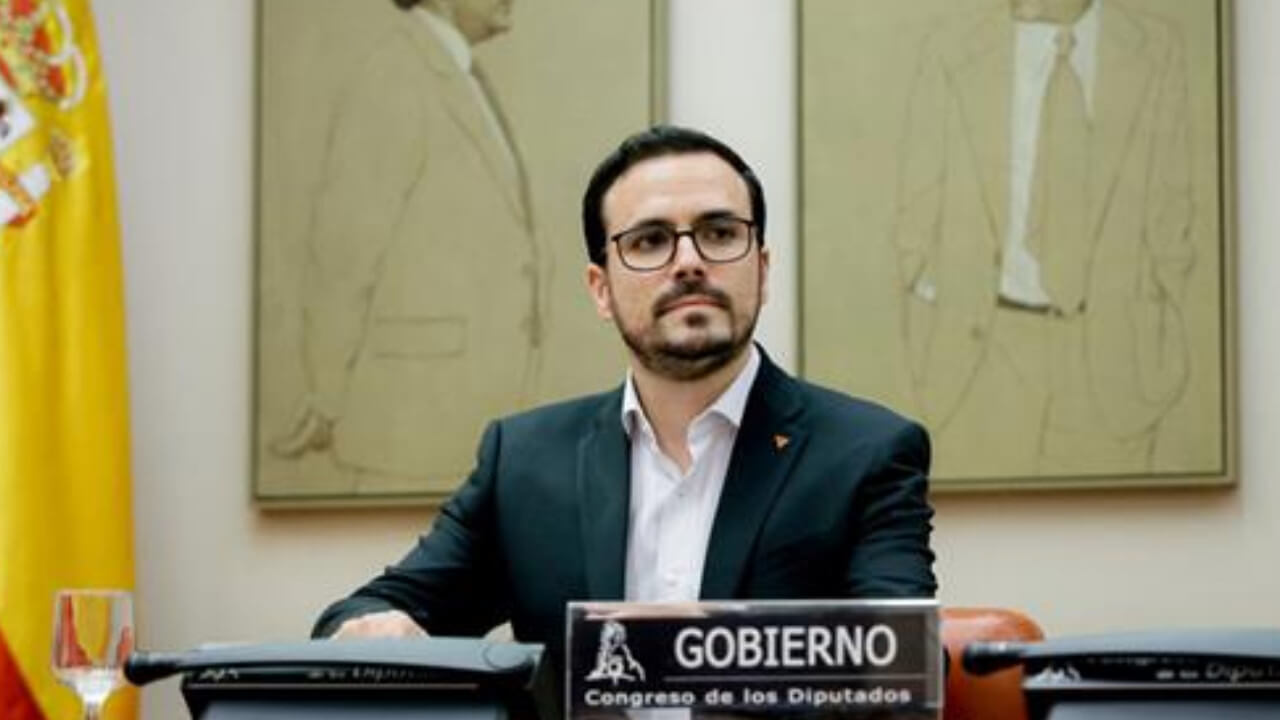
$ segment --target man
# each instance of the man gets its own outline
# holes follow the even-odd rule
[[[764,246],[765,202],[759,181],[734,151],[709,136],[685,128],[657,127],[629,138],[596,169],[584,196],[582,215],[588,254],[587,283],[598,314],[615,323],[629,351],[630,369],[623,387],[496,421],[484,434],[475,471],[441,511],[434,527],[401,562],[326,611],[315,626],[317,636],[476,634],[509,619],[517,639],[546,643],[555,661],[562,660],[566,603],[571,600],[685,601],[736,598],[928,597],[935,591],[927,494],[928,438],[920,427],[883,408],[794,380],[773,365],[750,340],[764,298],[770,253]]]
[[[472,58],[471,48],[506,31],[510,25],[509,0],[395,0],[401,11],[393,30],[360,67],[336,106],[309,238],[303,300],[304,365],[309,392],[293,425],[270,447],[277,457],[299,459],[310,453],[327,452],[357,483],[356,490],[449,487],[468,469],[470,444],[485,422],[530,396],[542,326],[539,259],[520,157],[498,105]],[[473,301],[476,287],[492,288],[483,305]]]
[[[968,22],[957,23],[932,38],[925,49],[908,116],[897,230],[907,309],[907,334],[915,388],[941,464],[963,476],[1001,477],[1117,475],[1147,473],[1160,423],[1187,388],[1189,361],[1182,315],[1183,289],[1193,263],[1191,178],[1186,77],[1180,37],[1169,25],[1118,0],[1000,0]]]

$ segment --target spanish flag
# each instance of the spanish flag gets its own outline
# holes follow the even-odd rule
[[[88,0],[0,0],[0,720],[73,718],[80,712],[75,694],[55,681],[50,668],[54,590],[63,587],[131,588],[133,583],[132,526],[122,282],[106,91]],[[107,718],[134,717],[136,694],[121,690],[106,704]]]

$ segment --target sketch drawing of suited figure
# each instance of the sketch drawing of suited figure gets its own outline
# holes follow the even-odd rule
[[[937,33],[925,46],[908,110],[895,233],[907,306],[904,327],[916,400],[937,438],[940,469],[967,455],[994,477],[1141,473],[1147,469],[1161,419],[1178,402],[1189,381],[1189,359],[1180,305],[1194,260],[1190,235],[1193,211],[1182,41],[1169,25],[1118,0],[1008,0]]]
[[[423,479],[457,480],[471,464],[470,442],[488,419],[522,405],[532,392],[542,331],[539,256],[521,159],[500,109],[471,53],[471,46],[509,28],[510,0],[395,0],[403,11],[397,31],[380,42],[336,99],[323,172],[314,201],[303,288],[303,348],[308,394],[292,427],[270,445],[276,457],[299,458],[310,452],[329,452],[344,469],[410,484]]]

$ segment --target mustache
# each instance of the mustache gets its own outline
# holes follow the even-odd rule
[[[654,305],[654,317],[661,316],[671,309],[673,305],[690,296],[696,296],[710,300],[714,304],[725,309],[729,309],[731,305],[731,299],[725,291],[707,284],[705,280],[698,279],[691,281],[681,281],[675,286],[658,297]]]

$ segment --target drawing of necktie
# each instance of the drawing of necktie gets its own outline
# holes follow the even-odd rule
[[[1075,39],[1070,28],[1063,27],[1055,36],[1056,54],[1042,104],[1031,209],[1039,230],[1034,231],[1030,245],[1040,264],[1042,284],[1054,307],[1067,314],[1081,310],[1085,301],[1089,242],[1087,186],[1091,128],[1082,83],[1071,62]]]

